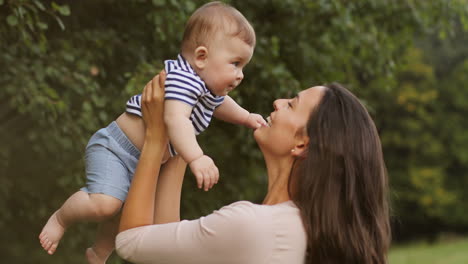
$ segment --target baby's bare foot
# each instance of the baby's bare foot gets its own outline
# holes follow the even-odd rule
[[[102,260],[96,253],[93,248],[87,248],[86,253],[86,257],[89,264],[105,264],[106,262],[106,260]]]
[[[45,226],[43,227],[42,231],[39,236],[39,239],[42,246],[50,255],[54,254],[59,243],[65,231],[64,227],[59,221],[57,217],[57,210],[49,219]]]

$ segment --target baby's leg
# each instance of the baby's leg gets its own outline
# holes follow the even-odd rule
[[[99,226],[94,245],[86,250],[86,257],[89,264],[104,264],[114,249],[115,245],[115,238],[118,232],[118,227],[120,218],[120,214],[107,221],[102,223]]]
[[[77,222],[90,221],[101,222],[117,214],[122,205],[122,201],[116,198],[102,194],[89,194],[82,191],[78,191],[67,199],[67,200],[49,219],[39,236],[40,242],[43,248],[50,254],[54,253],[66,229],[72,224]]]

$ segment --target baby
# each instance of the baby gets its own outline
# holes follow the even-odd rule
[[[211,2],[201,7],[194,12],[187,23],[183,38],[181,51],[176,60],[165,60],[165,70],[167,74],[165,85],[165,104],[164,119],[168,130],[169,142],[162,164],[172,156],[180,155],[189,166],[196,178],[198,187],[208,191],[218,180],[218,170],[211,158],[204,154],[195,137],[207,128],[213,116],[221,120],[255,129],[267,123],[259,114],[250,113],[241,107],[227,94],[239,85],[243,78],[243,69],[252,57],[255,41],[255,32],[244,16],[234,8],[219,2]],[[91,138],[87,146],[85,155],[87,180],[86,186],[68,198],[66,202],[50,217],[39,236],[41,245],[50,254],[54,253],[66,229],[73,223],[85,221],[103,222],[100,226],[94,246],[87,249],[86,254],[89,263],[104,263],[113,250],[118,221],[117,215],[125,199],[138,161],[144,138],[145,129],[141,114],[141,95],[135,95],[128,101],[126,111],[108,126],[97,131]]]

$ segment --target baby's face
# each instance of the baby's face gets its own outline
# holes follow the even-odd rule
[[[212,42],[209,48],[207,61],[205,69],[200,74],[201,78],[203,79],[212,93],[218,96],[225,96],[236,87],[240,84],[244,76],[243,73],[243,69],[250,60],[253,54],[253,48],[237,37],[224,36],[222,37],[217,37],[213,43]]]

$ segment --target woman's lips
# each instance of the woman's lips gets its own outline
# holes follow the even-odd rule
[[[271,118],[269,115],[266,119],[268,127],[271,127]]]

